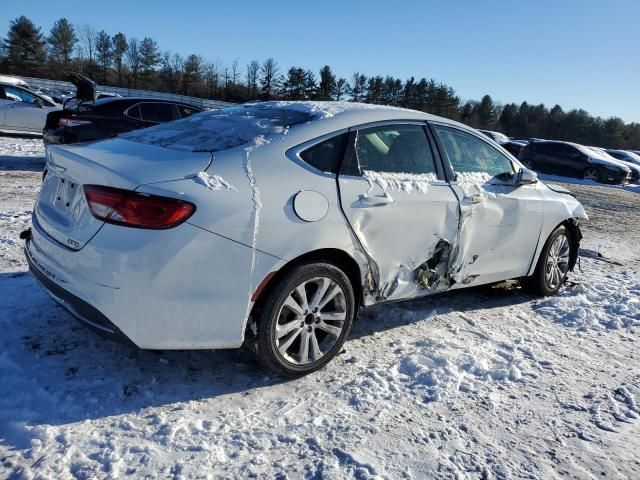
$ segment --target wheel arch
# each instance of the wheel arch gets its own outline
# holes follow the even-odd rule
[[[289,272],[300,265],[312,263],[329,263],[341,269],[348,277],[352,285],[356,298],[356,306],[361,306],[363,295],[363,290],[361,268],[355,259],[348,253],[342,250],[334,248],[325,248],[311,251],[303,254],[289,261],[283,266],[276,271],[272,272],[263,279],[261,284],[255,291],[253,300],[254,302],[250,316],[254,316],[256,310],[260,308],[265,299],[268,297],[280,280]]]
[[[573,271],[578,259],[580,242],[583,237],[578,223],[578,219],[573,217],[569,217],[555,225],[549,232],[544,239],[540,238],[539,244],[534,258],[531,265],[528,276],[532,276],[534,272],[540,257],[549,238],[555,230],[561,226],[565,226],[569,232],[570,244],[569,271]]]

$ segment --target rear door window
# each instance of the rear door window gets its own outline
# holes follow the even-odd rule
[[[139,106],[140,105],[136,104],[126,110],[125,115],[131,118],[139,120],[141,119]]]
[[[420,174],[436,174],[436,169],[434,159],[424,127],[417,125],[400,125],[388,125],[359,130],[357,134],[355,150],[360,171],[368,171],[395,173]]]
[[[148,122],[161,123],[169,122],[179,118],[175,105],[167,103],[160,103],[146,102],[139,104],[141,119]]]

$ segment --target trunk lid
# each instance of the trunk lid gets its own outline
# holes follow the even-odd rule
[[[142,144],[122,139],[113,139],[90,144],[61,147],[52,145],[48,147],[46,166],[46,174],[35,208],[35,221],[39,227],[54,239],[69,248],[79,250],[96,234],[104,222],[95,218],[91,213],[83,191],[83,185],[92,184],[134,190],[141,185],[182,179],[197,175],[197,173],[206,169],[211,159],[210,152],[183,152],[156,146]]]
[[[80,74],[72,72],[67,75],[67,80],[71,83],[76,87],[76,99],[80,101],[95,101],[96,97],[96,83],[92,80]]]

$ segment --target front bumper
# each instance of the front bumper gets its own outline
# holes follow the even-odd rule
[[[30,253],[31,229],[21,234],[21,238],[25,240],[24,252],[29,266],[29,270],[40,285],[49,295],[51,298],[64,308],[83,324],[101,335],[124,344],[137,348],[137,345],[122,332],[119,328],[97,309],[78,297],[69,292],[55,282],[55,275],[50,272],[43,266],[39,266]]]

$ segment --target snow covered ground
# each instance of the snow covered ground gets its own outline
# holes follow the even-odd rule
[[[581,269],[559,296],[542,300],[527,296],[512,284],[456,292],[366,311],[355,325],[344,352],[323,371],[291,382],[270,375],[245,359],[241,351],[195,352],[138,352],[102,339],[78,324],[39,289],[27,272],[18,235],[27,225],[40,180],[44,153],[37,138],[0,137],[0,474],[0,478],[249,478],[604,478],[640,478],[640,258],[637,241],[640,236],[640,193],[637,189],[571,184],[593,219],[585,226]]]

